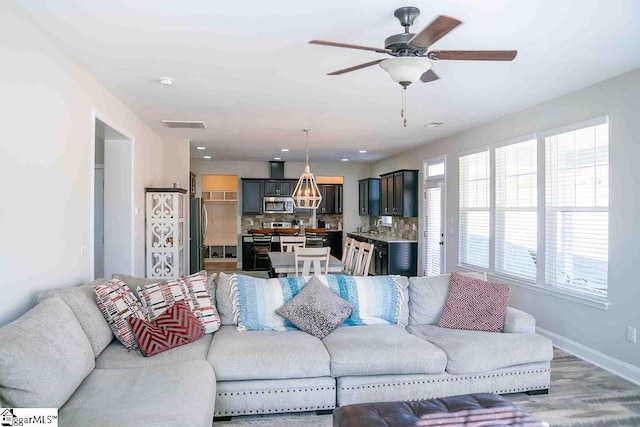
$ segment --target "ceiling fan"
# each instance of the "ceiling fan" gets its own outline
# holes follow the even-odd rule
[[[404,33],[396,34],[385,39],[385,48],[378,48],[320,40],[312,40],[308,43],[313,44],[372,51],[389,55],[394,58],[380,59],[329,73],[327,75],[338,75],[357,70],[378,64],[397,82],[405,88],[412,83],[419,79],[423,82],[430,82],[440,78],[431,70],[431,64],[429,60],[473,60],[496,61],[511,61],[518,55],[516,50],[473,51],[469,50],[428,50],[430,46],[462,23],[462,22],[454,18],[442,15],[438,17],[419,33],[415,34],[408,31],[414,20],[420,13],[420,9],[410,6],[398,8],[393,14],[404,28]]]

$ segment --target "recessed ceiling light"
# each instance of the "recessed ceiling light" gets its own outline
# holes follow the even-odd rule
[[[274,160],[280,160],[283,158],[279,157],[274,157]]]
[[[434,128],[443,125],[443,122],[439,122],[434,121],[427,123],[424,127],[430,128]]]
[[[203,146],[199,146],[195,148],[198,150],[204,150],[207,148]]]
[[[363,154],[368,152],[366,151],[368,150],[359,150],[359,153]]]
[[[212,157],[213,156],[209,156],[207,155],[202,157],[205,159],[211,159]]]
[[[161,85],[170,86],[173,84],[174,80],[173,78],[169,77],[160,77],[159,80],[159,82]]]
[[[348,158],[342,158],[341,161],[346,162],[350,161],[349,160]]]
[[[281,152],[287,152],[290,150],[287,148],[283,148],[282,147]]]

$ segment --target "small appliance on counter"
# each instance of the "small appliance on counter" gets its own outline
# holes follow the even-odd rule
[[[326,221],[323,219],[317,219],[317,228],[326,228]]]

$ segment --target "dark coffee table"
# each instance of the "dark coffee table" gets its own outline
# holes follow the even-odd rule
[[[509,401],[501,396],[489,393],[478,393],[419,401],[403,402],[385,402],[367,403],[348,405],[337,408],[333,414],[333,427],[392,427],[425,426],[506,426],[541,427],[549,425],[537,420],[518,408]]]

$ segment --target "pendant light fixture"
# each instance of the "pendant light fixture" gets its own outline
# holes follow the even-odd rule
[[[308,158],[308,139],[309,129],[303,129],[306,135],[306,163],[304,171],[297,183],[292,195],[294,207],[301,209],[317,209],[322,201],[322,197],[314,177],[310,170]]]

